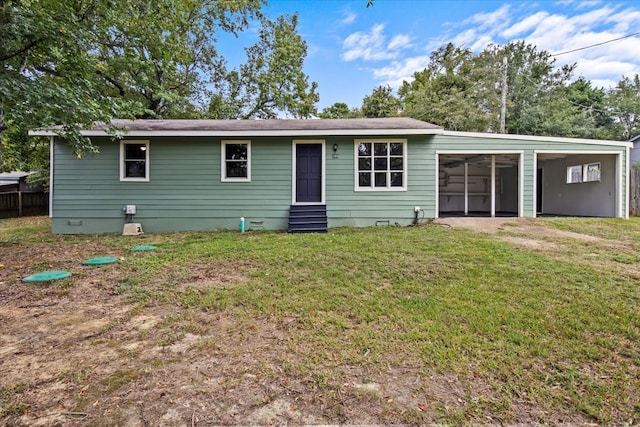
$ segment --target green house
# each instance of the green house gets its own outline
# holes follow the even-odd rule
[[[121,233],[126,222],[140,223],[145,232],[229,229],[238,229],[242,217],[247,230],[325,231],[330,227],[355,226],[406,225],[449,215],[535,217],[541,215],[628,217],[628,169],[630,142],[496,134],[453,132],[431,124],[408,118],[283,120],[157,120],[115,121],[115,126],[125,129],[123,138],[114,141],[100,124],[82,132],[99,147],[99,154],[77,158],[53,128],[31,131],[32,135],[51,136],[51,203],[52,228],[55,233]]]

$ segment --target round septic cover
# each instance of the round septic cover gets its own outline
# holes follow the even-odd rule
[[[129,250],[134,251],[151,251],[156,250],[156,246],[148,245],[140,245],[133,247]]]
[[[84,260],[82,264],[85,265],[97,266],[102,265],[118,262],[118,258],[114,257],[105,256],[103,257],[97,257]]]
[[[34,274],[23,278],[23,282],[43,282],[55,280],[64,279],[72,276],[72,273],[64,271],[58,271],[55,270],[51,271],[47,271]]]

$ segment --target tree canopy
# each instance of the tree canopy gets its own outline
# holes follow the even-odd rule
[[[502,46],[490,45],[478,54],[449,43],[431,53],[429,65],[424,70],[416,72],[410,82],[405,81],[398,91],[401,102],[403,115],[435,123],[452,130],[490,132],[499,132],[502,82],[506,78],[506,102],[505,129],[506,133],[590,138],[627,139],[637,133],[640,110],[640,82],[635,78],[623,77],[614,89],[594,88],[590,81],[583,78],[573,79],[575,64],[557,67],[551,53],[522,42],[513,42]]]
[[[78,130],[96,121],[110,122],[114,118],[198,118],[207,116],[225,118],[271,117],[282,112],[305,118],[313,113],[318,100],[317,87],[302,71],[307,45],[296,32],[297,17],[281,17],[272,22],[261,13],[264,0],[184,0],[162,1],[131,0],[123,2],[112,0],[93,1],[79,0],[5,0],[0,7],[0,129],[4,167],[28,167],[26,130],[37,127],[57,125],[78,154],[94,150],[89,140],[80,136]],[[218,37],[223,32],[237,35],[254,23],[261,25],[259,42],[247,49],[247,63],[237,71],[226,71],[224,59],[218,50]]]

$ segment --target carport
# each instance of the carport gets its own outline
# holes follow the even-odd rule
[[[536,176],[536,215],[604,217],[624,217],[625,213],[620,211],[623,205],[621,201],[626,183],[623,172],[621,154],[605,151],[601,152],[593,151],[589,152],[547,151],[539,150],[535,152]]]
[[[438,217],[449,216],[511,216],[516,217],[523,216],[523,151],[468,151],[440,151],[436,152],[438,169],[437,206]]]

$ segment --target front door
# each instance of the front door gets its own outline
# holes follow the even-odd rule
[[[323,145],[314,143],[312,144],[306,144],[298,143],[296,146],[296,175],[295,179],[296,183],[296,195],[295,199],[296,203],[322,203],[322,173]]]

